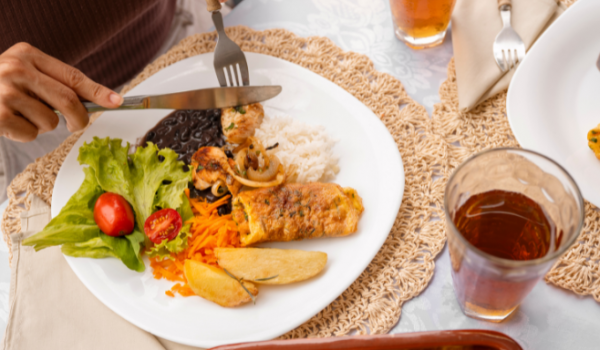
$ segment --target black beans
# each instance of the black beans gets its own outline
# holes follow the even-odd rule
[[[180,136],[180,140],[183,142],[185,142],[189,141],[190,137],[191,131],[190,129],[184,129],[181,134]]]
[[[175,125],[179,122],[174,118],[165,118],[162,124],[165,126],[170,127]]]
[[[156,144],[160,149],[165,148],[170,148],[179,154],[179,160],[183,160],[186,164],[190,164],[192,155],[201,147],[206,146],[213,146],[220,147],[225,144],[220,121],[221,113],[220,109],[212,110],[178,110],[172,113],[159,122],[153,129],[149,130],[140,145],[145,146],[150,141]]]
[[[208,201],[206,202],[212,203],[216,201],[221,198],[213,195],[210,187],[204,190],[199,190],[194,187],[193,184],[189,183],[188,188],[190,191],[190,197],[193,198],[203,197]],[[218,215],[225,215],[230,214],[232,210],[231,197],[230,197],[226,204],[222,205],[223,206],[218,207]]]

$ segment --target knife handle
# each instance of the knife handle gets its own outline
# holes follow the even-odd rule
[[[511,6],[511,0],[498,0],[498,7],[501,8],[506,5]]]
[[[221,9],[221,4],[219,0],[207,0],[207,10],[210,12],[217,11]]]
[[[149,107],[149,96],[132,96],[130,97],[125,97],[122,104],[116,108],[106,108],[94,103],[90,102],[84,102],[82,103],[89,113],[110,110],[120,110],[143,109]],[[53,110],[56,114],[61,115],[60,111],[55,109]]]

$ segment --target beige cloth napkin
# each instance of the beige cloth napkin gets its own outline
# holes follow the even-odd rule
[[[4,350],[79,350],[83,349],[90,350],[133,350],[137,349],[152,350],[186,350],[197,349],[158,338],[138,328],[111,311],[89,292],[72,271],[58,247],[49,248],[36,252],[30,247],[20,245],[22,240],[43,229],[50,220],[50,207],[37,197],[33,195],[31,210],[21,213],[22,233],[11,235],[13,258],[12,262],[9,301],[10,308],[6,331],[2,344]]]
[[[458,0],[452,16],[452,35],[457,81],[459,104],[459,110],[470,110],[474,108],[481,102],[507,89],[515,69],[511,70],[507,73],[502,73],[495,61],[492,49],[495,38],[503,26],[498,7],[498,0]],[[556,0],[512,0],[512,18],[511,23],[513,27],[523,40],[527,51],[547,26],[564,11],[565,7],[557,4]]]

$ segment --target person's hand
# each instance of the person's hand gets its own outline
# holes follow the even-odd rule
[[[65,117],[69,131],[73,132],[84,128],[89,122],[87,111],[79,100],[79,96],[107,108],[117,108],[122,102],[123,98],[111,90],[91,80],[77,69],[58,60],[25,43],[18,43],[10,48],[0,55],[0,135],[16,141],[26,142],[34,140],[38,135],[53,130],[58,124],[59,118],[48,105],[61,112]]]

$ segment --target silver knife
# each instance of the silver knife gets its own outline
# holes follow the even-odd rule
[[[89,113],[101,111],[112,110],[153,109],[194,109],[203,110],[208,109],[232,107],[260,102],[270,99],[278,95],[282,90],[282,86],[242,86],[238,87],[224,87],[195,90],[159,95],[145,95],[125,97],[122,105],[114,109],[106,108],[91,102],[82,102]]]

